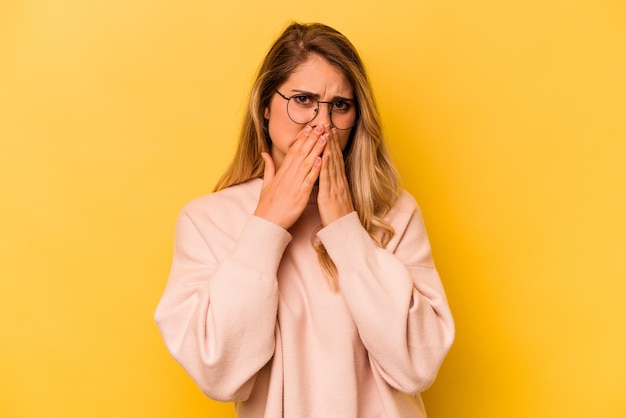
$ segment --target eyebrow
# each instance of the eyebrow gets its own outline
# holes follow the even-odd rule
[[[313,97],[317,100],[319,101],[320,99],[320,95],[315,93],[303,90],[295,89],[291,89],[291,96],[300,94],[309,96]],[[349,98],[341,96],[335,96],[329,101],[333,102],[338,101],[349,101],[353,102],[356,100],[353,98]]]

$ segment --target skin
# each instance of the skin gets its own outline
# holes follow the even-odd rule
[[[264,113],[272,141],[272,154],[262,153],[265,164],[263,184],[259,201],[254,214],[287,229],[297,221],[308,204],[309,197],[315,184],[319,179],[319,190],[317,200],[322,226],[326,226],[354,210],[345,171],[342,150],[346,147],[351,131],[332,128],[327,106],[323,104],[316,118],[304,127],[291,121],[287,113],[285,100],[276,93]],[[319,100],[330,101],[335,97],[354,98],[353,89],[343,73],[320,56],[314,55],[298,67],[278,90],[289,97],[299,92],[306,92],[318,95]]]

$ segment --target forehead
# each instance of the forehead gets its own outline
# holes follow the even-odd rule
[[[345,75],[339,68],[331,64],[324,58],[318,55],[311,55],[307,60],[298,66],[295,69],[281,87],[287,88],[287,93],[302,91],[309,92],[323,96],[328,95],[336,96],[351,97],[353,93],[352,87]]]

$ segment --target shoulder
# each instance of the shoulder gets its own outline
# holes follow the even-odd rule
[[[412,194],[405,190],[402,190],[397,200],[385,216],[385,220],[394,228],[395,234],[399,234],[401,235],[408,229],[416,228],[425,231],[425,227],[422,213],[418,203]]]
[[[418,204],[415,198],[406,190],[402,189],[397,199],[386,215],[386,217],[402,217],[411,216],[416,213],[420,213],[420,209]]]
[[[433,263],[430,261],[430,246],[424,220],[419,206],[415,198],[406,190],[402,190],[397,200],[385,217],[385,219],[393,229],[394,233],[386,248],[397,254],[408,250],[407,257],[417,254],[421,254],[423,261],[417,264],[430,266]]]
[[[208,222],[224,225],[226,224],[239,223],[239,220],[243,220],[247,219],[249,215],[253,213],[257,205],[262,183],[262,179],[252,179],[246,182],[223,189],[219,191],[197,197],[185,204],[180,212],[180,216],[190,218],[193,222],[202,224]]]

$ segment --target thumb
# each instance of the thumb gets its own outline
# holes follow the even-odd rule
[[[264,161],[264,170],[263,183],[266,184],[268,183],[274,178],[275,174],[275,166],[272,158],[269,153],[263,152],[262,151],[261,155]]]

